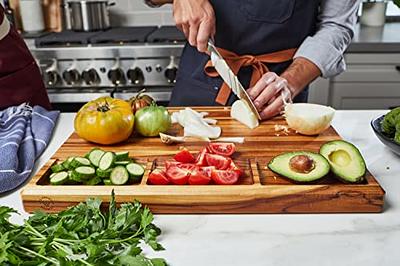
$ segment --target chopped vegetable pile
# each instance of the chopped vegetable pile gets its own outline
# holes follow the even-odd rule
[[[157,169],[153,170],[148,179],[149,183],[155,185],[166,185],[170,184],[179,185],[184,185],[188,184],[193,185],[206,185],[212,183],[222,185],[232,185],[238,182],[239,178],[243,174],[242,170],[238,167],[230,157],[235,151],[235,145],[232,143],[212,143],[201,149],[196,158],[185,148],[181,150],[174,156],[173,160],[166,160],[164,170]]]
[[[383,132],[386,133],[389,137],[393,138],[396,143],[400,144],[400,107],[398,107],[386,114],[381,124]]]
[[[10,214],[17,213],[14,209],[0,205],[0,265],[113,265],[158,266],[167,265],[164,259],[158,258],[150,259],[144,256],[139,245],[146,244],[154,250],[161,250],[165,249],[156,241],[162,231],[152,223],[153,216],[149,209],[143,206],[138,202],[126,203],[117,208],[113,193],[108,211],[102,212],[100,208],[101,203],[100,199],[89,199],[85,202],[56,214],[46,214],[38,211],[21,225],[9,223]]]
[[[123,185],[129,182],[136,183],[140,181],[144,173],[144,169],[142,165],[135,163],[129,156],[129,152],[116,152],[104,151],[98,148],[94,148],[87,154],[83,157],[70,157],[66,160],[51,167],[52,173],[50,176],[50,184],[55,185],[72,184],[96,185],[100,184],[109,185]]]

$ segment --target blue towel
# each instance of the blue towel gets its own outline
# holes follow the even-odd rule
[[[59,115],[59,111],[49,111],[39,106],[34,106],[33,108],[26,104],[22,104],[19,106],[10,107],[0,112],[0,193],[14,189],[26,181],[29,177],[34,166],[35,161],[42,153],[45,149],[51,137],[57,119]]]

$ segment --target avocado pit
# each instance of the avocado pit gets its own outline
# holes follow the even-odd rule
[[[290,169],[298,173],[301,173],[306,174],[310,172],[315,168],[315,164],[313,159],[310,157],[306,155],[298,155],[294,156],[290,159],[289,164]]]

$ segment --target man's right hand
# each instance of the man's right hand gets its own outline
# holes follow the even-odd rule
[[[206,52],[208,39],[214,36],[215,32],[215,16],[213,8],[208,0],[173,0],[173,13],[176,25],[185,35],[191,46],[197,47],[199,52]]]

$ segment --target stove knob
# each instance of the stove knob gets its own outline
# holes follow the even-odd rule
[[[51,71],[46,71],[43,73],[43,77],[44,83],[48,86],[52,87],[57,85],[58,84],[59,84],[61,78],[59,74],[55,71],[53,70],[49,70]]]
[[[89,85],[98,85],[101,81],[100,77],[96,70],[93,68],[89,68],[91,69],[84,70],[82,73],[82,77],[86,84]]]
[[[123,70],[120,68],[117,68],[109,70],[108,75],[109,80],[115,85],[125,84],[126,81],[125,78]]]
[[[81,78],[79,72],[75,69],[70,69],[63,72],[63,78],[68,85],[72,85],[79,84]]]
[[[175,67],[171,67],[173,68],[167,68],[164,73],[164,74],[166,78],[169,83],[176,83],[176,76],[178,69]]]
[[[138,67],[134,67],[136,68],[132,68],[127,71],[127,76],[131,83],[135,85],[143,85],[144,83],[144,76],[143,71]]]

